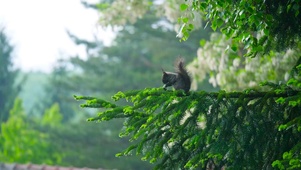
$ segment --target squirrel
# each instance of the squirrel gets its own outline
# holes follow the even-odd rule
[[[167,72],[162,69],[163,74],[162,77],[162,81],[164,85],[163,88],[166,90],[167,87],[172,86],[175,88],[173,89],[179,90],[181,89],[185,91],[186,94],[190,89],[191,85],[191,78],[188,73],[186,69],[184,67],[184,59],[182,58],[178,58],[175,63],[175,73],[173,72]]]

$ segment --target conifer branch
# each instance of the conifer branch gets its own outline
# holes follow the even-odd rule
[[[185,93],[181,90],[177,91],[166,91],[161,88],[148,88],[143,90],[139,90],[124,92],[119,92],[112,97],[115,101],[125,99],[129,104],[120,106],[114,103],[92,97],[74,97],[78,100],[86,100],[86,103],[81,105],[81,107],[96,107],[104,109],[96,117],[88,119],[90,121],[107,121],[118,118],[126,118],[124,124],[125,128],[120,134],[120,136],[130,136],[130,141],[136,141],[136,144],[130,146],[124,151],[118,154],[118,156],[127,155],[134,153],[143,155],[143,160],[148,160],[153,163],[159,161],[155,169],[163,169],[178,168],[185,169],[210,166],[219,167],[244,167],[251,169],[260,169],[265,165],[268,169],[277,158],[278,153],[283,153],[298,144],[301,139],[300,135],[292,131],[286,131],[289,135],[290,140],[283,140],[283,131],[279,131],[278,127],[284,129],[296,124],[296,120],[301,120],[300,116],[294,113],[296,109],[301,109],[301,104],[296,102],[300,97],[301,91],[286,85],[280,85],[266,82],[262,84],[271,87],[271,90],[266,92],[260,92],[253,90],[248,90],[241,92],[227,92],[223,91],[215,92],[208,92],[202,91]],[[267,137],[263,132],[268,130],[269,134]],[[258,159],[264,156],[268,156],[268,159]],[[289,146],[287,147],[279,147],[275,149],[274,146]]]

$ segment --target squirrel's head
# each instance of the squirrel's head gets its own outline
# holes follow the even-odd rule
[[[177,78],[177,73],[169,72],[164,71],[162,67],[162,82],[168,86],[170,86],[175,83],[175,82]]]
[[[161,68],[162,72],[162,80],[163,84],[169,83],[168,82],[168,78],[166,77],[168,77],[166,72],[165,72],[163,68]]]

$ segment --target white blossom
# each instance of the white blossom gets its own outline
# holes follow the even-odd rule
[[[270,81],[276,83],[283,81],[287,81],[289,78],[289,74],[290,70],[295,64],[298,58],[300,51],[292,50],[290,49],[282,53],[277,53],[275,52],[254,58],[249,58],[241,56],[235,53],[235,58],[229,56],[233,53],[231,50],[226,50],[228,46],[231,46],[231,40],[227,40],[225,36],[217,33],[213,33],[210,38],[203,47],[199,48],[197,52],[197,60],[193,61],[194,64],[190,64],[192,75],[202,75],[211,74],[209,81],[214,87],[218,86],[222,89],[229,90],[240,90],[252,87],[260,88],[258,83],[265,81]],[[203,79],[198,79],[198,81],[202,81],[206,77],[202,76]]]

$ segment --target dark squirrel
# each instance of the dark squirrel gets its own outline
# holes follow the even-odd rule
[[[173,72],[167,72],[162,69],[163,73],[162,77],[162,81],[164,85],[163,88],[165,89],[170,86],[172,86],[175,88],[173,89],[179,90],[181,89],[185,91],[185,93],[189,92],[191,85],[191,79],[187,71],[184,67],[184,59],[182,58],[180,58],[176,60],[175,65],[175,73]]]

